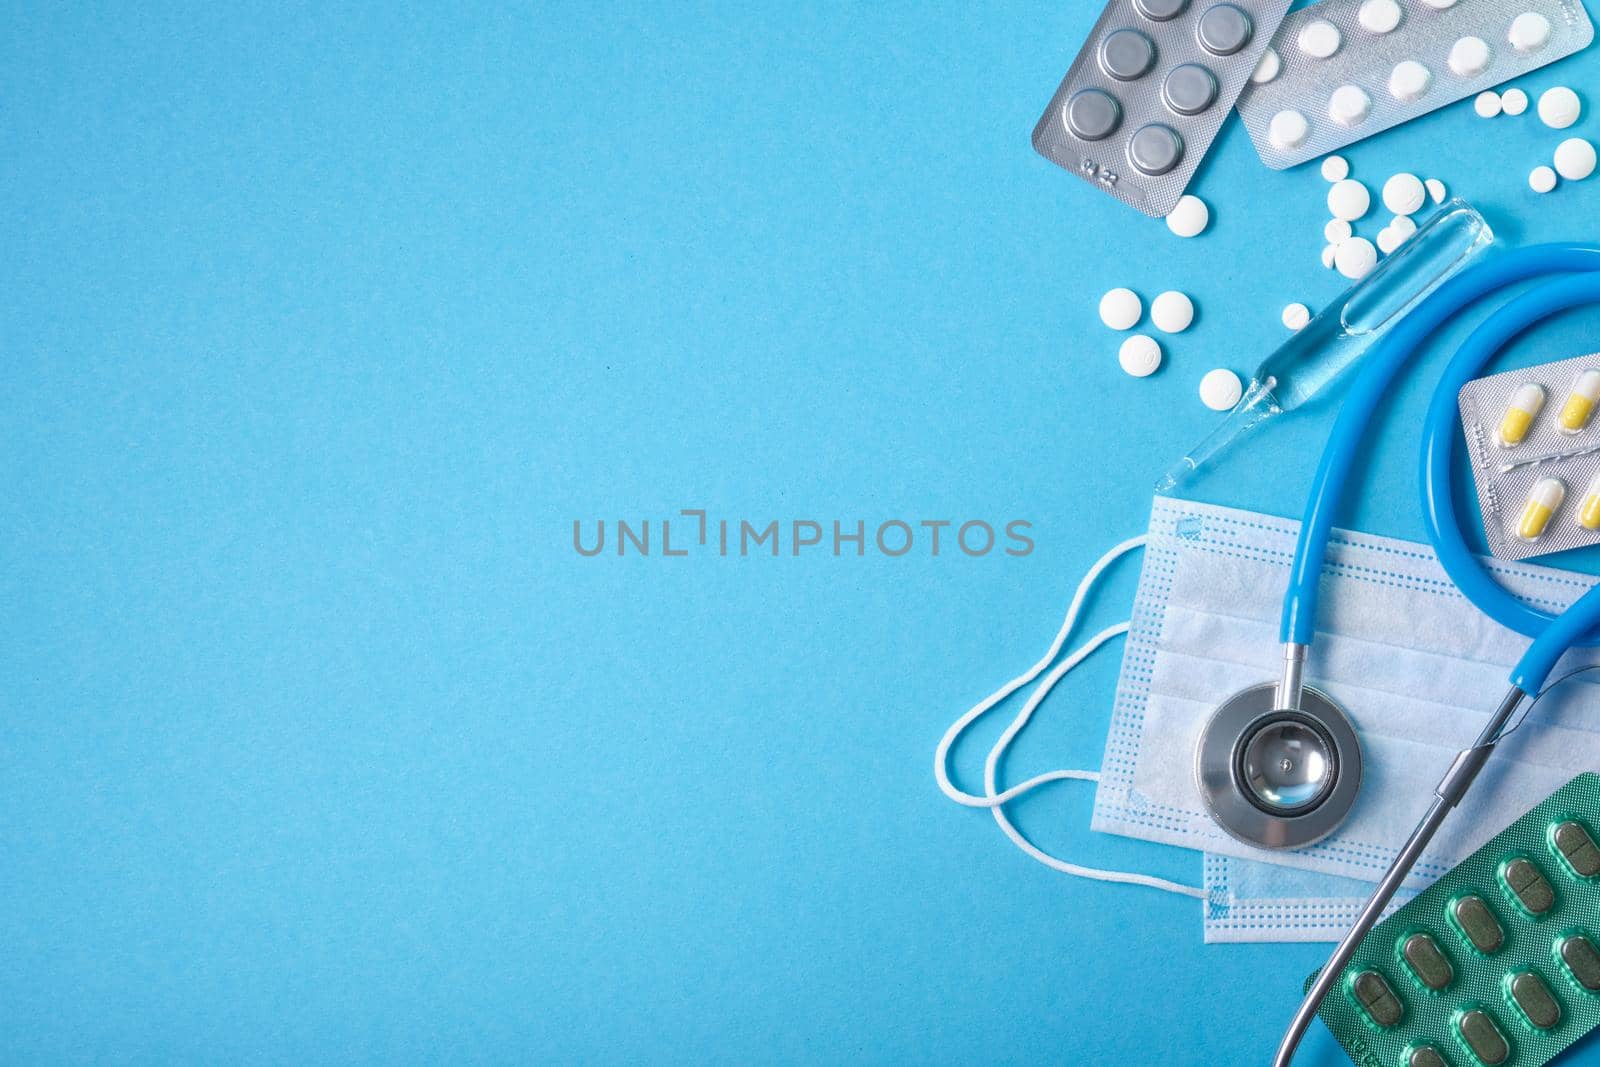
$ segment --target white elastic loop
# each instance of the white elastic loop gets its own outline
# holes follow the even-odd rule
[[[943,794],[964,806],[989,809],[1003,832],[1021,851],[1052,869],[1083,878],[1116,883],[1141,885],[1202,899],[1208,895],[1204,889],[1142,874],[1084,867],[1053,857],[1030,843],[1001,810],[1006,803],[1049,782],[1068,779],[1097,781],[1100,775],[1095,771],[1068,769],[1043,773],[1005,791],[997,791],[997,770],[1000,759],[1051,690],[1068,673],[1104,643],[1129,631],[1128,621],[1105,628],[1069,654],[1035,688],[1020,711],[989,752],[984,769],[985,794],[981,796],[967,793],[954,786],[947,772],[950,748],[972,723],[1051,666],[1073,629],[1086,597],[1104,570],[1121,556],[1147,543],[1144,535],[1120,543],[1096,561],[1079,584],[1063,622],[1046,655],[1027,672],[1010,681],[962,715],[943,735],[935,753],[935,777]]]

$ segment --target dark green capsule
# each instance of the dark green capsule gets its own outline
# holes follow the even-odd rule
[[[1490,1067],[1497,1067],[1508,1060],[1510,1052],[1510,1047],[1504,1035],[1486,1011],[1475,1009],[1465,1013],[1457,1020],[1457,1028],[1462,1040],[1477,1059]]]
[[[1504,933],[1502,927],[1485,901],[1480,896],[1470,895],[1456,901],[1451,905],[1452,915],[1460,930],[1478,951],[1485,954],[1494,954],[1504,945]]]
[[[1353,991],[1358,1002],[1374,1023],[1383,1028],[1389,1028],[1398,1024],[1403,1015],[1403,1006],[1383,975],[1373,969],[1358,974],[1353,983]]]
[[[1575,935],[1566,938],[1560,943],[1559,950],[1560,957],[1571,975],[1583,988],[1592,992],[1600,992],[1600,952],[1586,936]]]
[[[1533,1026],[1542,1030],[1551,1029],[1560,1022],[1562,1015],[1561,1007],[1550,988],[1538,974],[1530,971],[1516,974],[1510,977],[1508,983],[1512,999],[1522,1013]]]
[[[1548,912],[1555,904],[1555,896],[1552,886],[1539,868],[1531,860],[1521,856],[1506,865],[1501,874],[1507,887],[1526,911],[1533,916],[1540,916]]]
[[[1580,877],[1591,878],[1600,873],[1600,848],[1584,825],[1576,821],[1568,821],[1557,826],[1553,834],[1555,844],[1562,857],[1573,871]]]
[[[1448,1063],[1437,1049],[1432,1046],[1425,1045],[1412,1050],[1407,1059],[1407,1067],[1448,1067]]]
[[[1430,990],[1438,991],[1447,987],[1453,979],[1453,967],[1436,941],[1428,934],[1419,932],[1412,935],[1405,941],[1402,951],[1403,958],[1417,979]]]

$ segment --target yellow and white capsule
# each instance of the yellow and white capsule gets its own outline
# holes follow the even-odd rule
[[[1559,478],[1543,478],[1531,488],[1519,516],[1516,529],[1516,536],[1526,542],[1532,543],[1540,539],[1546,531],[1555,512],[1561,507],[1566,495],[1566,486]]]
[[[1546,395],[1542,386],[1529,382],[1519,387],[1508,404],[1498,428],[1497,437],[1501,447],[1510,448],[1522,443],[1544,403]]]
[[[1559,427],[1562,433],[1570,435],[1580,433],[1588,427],[1594,414],[1597,401],[1600,397],[1600,370],[1588,369],[1581,372],[1575,379],[1558,418]]]
[[[1578,524],[1588,530],[1600,530],[1600,473],[1597,473],[1588,485],[1578,513],[1577,520]]]

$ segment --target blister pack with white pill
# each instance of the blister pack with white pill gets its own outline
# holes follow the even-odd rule
[[[1325,0],[1286,17],[1258,74],[1240,97],[1237,107],[1264,163],[1281,170],[1310,160],[1559,60],[1590,45],[1594,27],[1580,0]]]
[[[1110,0],[1033,131],[1033,145],[1041,155],[1148,215],[1162,218],[1175,207],[1291,4],[1288,0]]]
[[[1600,543],[1600,352],[1475,379],[1462,388],[1458,400],[1461,424],[1488,543],[1494,557],[1512,561]]]

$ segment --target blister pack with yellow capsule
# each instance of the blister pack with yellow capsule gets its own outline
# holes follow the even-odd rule
[[[1460,417],[1488,543],[1495,558],[1517,560],[1600,543],[1600,353],[1490,375],[1467,383],[1459,397]]]

